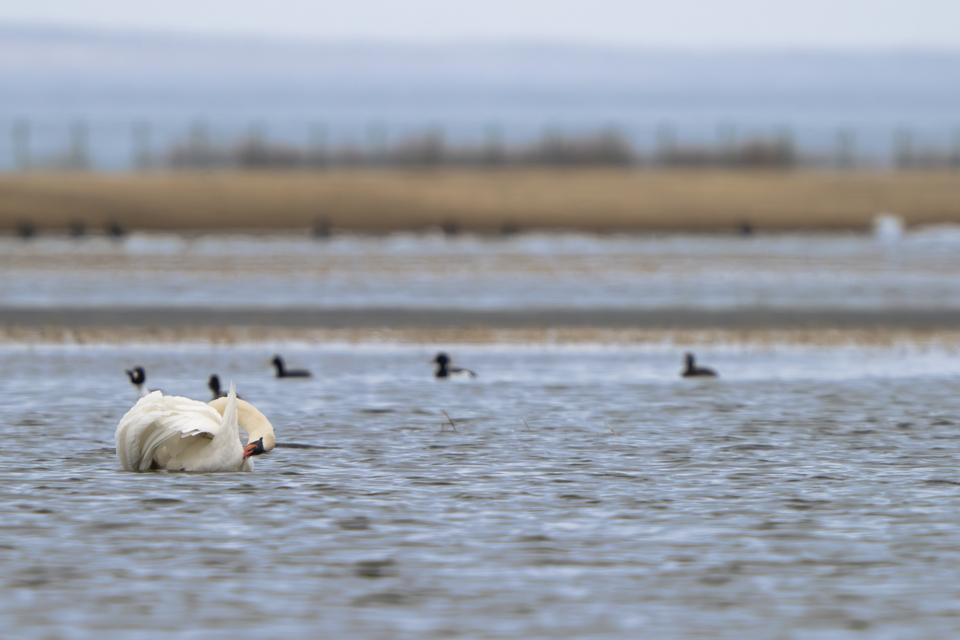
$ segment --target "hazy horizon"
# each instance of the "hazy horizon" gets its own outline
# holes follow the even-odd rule
[[[188,0],[144,0],[135,4],[114,0],[90,0],[81,4],[67,0],[35,0],[30,3],[8,3],[0,7],[0,23],[45,23],[76,27],[171,31],[249,36],[345,40],[401,40],[410,42],[527,40],[589,44],[667,47],[795,47],[820,49],[878,47],[960,48],[960,5],[950,0],[926,0],[923,4],[908,0],[783,0],[773,3],[762,0],[729,0],[721,4],[708,0],[650,0],[628,3],[617,0],[596,0],[588,4],[578,0],[409,0],[401,4],[384,0],[325,1],[305,0],[209,0],[199,4]]]
[[[918,145],[950,148],[960,129],[960,51],[898,50],[871,51],[775,50],[703,51],[535,42],[410,43],[336,42],[158,33],[146,34],[92,29],[0,26],[0,127],[10,131],[16,122],[29,122],[32,144],[41,156],[61,154],[77,121],[85,124],[96,165],[118,167],[130,160],[131,126],[139,122],[151,128],[151,144],[163,148],[183,138],[201,121],[213,140],[228,144],[255,128],[273,140],[302,146],[318,125],[334,144],[367,145],[371,140],[392,141],[441,129],[449,141],[480,140],[493,125],[507,141],[532,140],[548,130],[572,134],[615,127],[638,146],[650,150],[663,126],[671,126],[680,143],[713,144],[719,136],[771,136],[789,130],[801,146],[820,151],[833,149],[840,131],[852,138],[856,152],[872,158],[888,158],[898,130],[910,129]],[[0,167],[11,166],[13,150],[10,136],[0,136]]]
[[[202,41],[210,43],[285,46],[379,46],[412,49],[491,47],[546,47],[585,51],[632,52],[636,53],[653,52],[700,54],[716,53],[767,54],[878,55],[902,53],[960,55],[960,43],[899,43],[835,45],[756,43],[739,44],[716,42],[700,43],[639,43],[588,41],[558,37],[519,36],[501,37],[494,36],[465,38],[458,36],[421,40],[399,37],[361,35],[347,36],[332,36],[301,34],[285,35],[276,33],[203,31],[183,28],[139,26],[127,27],[108,25],[78,25],[67,22],[13,22],[0,20],[0,36],[62,37],[100,38],[108,40],[173,40]]]

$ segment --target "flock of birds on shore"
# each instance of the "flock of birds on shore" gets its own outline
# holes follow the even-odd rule
[[[159,390],[146,389],[146,370],[138,366],[125,371],[131,383],[137,389],[140,399],[122,418],[116,430],[117,454],[124,469],[130,471],[164,470],[194,472],[253,471],[253,457],[272,451],[277,445],[273,426],[260,411],[237,395],[234,382],[225,393],[218,374],[211,374],[207,382],[213,398],[209,403],[177,396],[166,396]],[[447,353],[439,352],[431,362],[435,365],[434,376],[438,381],[456,378],[474,378],[478,375],[470,369],[454,366]],[[288,368],[282,357],[276,354],[271,361],[278,379],[306,379],[313,376],[309,370]],[[685,366],[681,377],[718,377],[713,369],[698,366],[692,352],[684,355]],[[241,445],[239,430],[242,426],[248,437],[247,445]]]

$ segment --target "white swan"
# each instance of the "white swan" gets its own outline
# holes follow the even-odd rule
[[[153,469],[196,472],[253,471],[252,457],[271,451],[276,443],[273,427],[263,414],[250,404],[236,397],[235,385],[231,383],[229,396],[207,403],[176,396],[164,396],[158,391],[141,398],[121,420],[116,431],[117,454],[124,469],[131,471],[145,471]],[[239,428],[241,424],[248,435],[248,444],[244,446],[240,443]]]

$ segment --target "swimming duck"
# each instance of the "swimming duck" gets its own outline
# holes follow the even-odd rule
[[[685,368],[682,373],[682,377],[717,377],[718,375],[713,369],[705,367],[697,367],[694,354],[690,353],[685,353]]]
[[[216,374],[211,374],[208,379],[208,388],[211,392],[214,400],[222,397],[226,397],[227,394],[222,391],[219,376]]]
[[[219,376],[216,374],[211,374],[208,380],[208,388],[211,392],[214,400],[228,395],[222,391]]]
[[[221,398],[226,397],[227,393],[222,390],[220,380],[218,374],[211,374],[208,380],[208,388],[211,392],[214,400]],[[242,400],[242,397],[238,393],[237,398]]]
[[[471,370],[450,365],[451,360],[446,353],[440,351],[431,362],[436,363],[435,378],[439,379],[476,377],[477,374]]]
[[[207,403],[176,396],[164,396],[157,390],[142,398],[121,418],[116,431],[117,454],[124,469],[130,471],[144,471],[160,469],[173,471],[208,472],[253,471],[253,457],[271,451],[276,445],[273,427],[263,414],[250,404],[236,397],[235,385],[231,382],[229,396]],[[239,431],[241,425],[248,436],[248,445],[241,445]]]
[[[138,366],[130,370],[125,370],[125,372],[129,378],[132,385],[136,387],[139,397],[144,397],[152,391],[145,388],[146,377],[144,367]]]
[[[310,371],[303,369],[287,369],[283,359],[280,355],[276,355],[272,358],[271,362],[276,369],[276,378],[289,378],[293,377],[300,378],[307,378],[312,377],[312,373]]]

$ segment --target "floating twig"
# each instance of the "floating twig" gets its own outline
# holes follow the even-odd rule
[[[532,431],[524,417],[521,416],[521,420],[522,420],[525,426],[528,431]]]
[[[450,423],[451,427],[454,431],[458,433],[454,422],[447,413],[443,410],[441,410],[442,413]],[[445,430],[444,429],[444,423],[441,419],[441,431]]]
[[[606,425],[615,436],[619,436],[619,435],[610,425],[605,419],[604,421]]]

